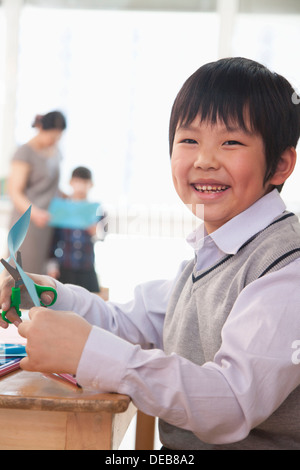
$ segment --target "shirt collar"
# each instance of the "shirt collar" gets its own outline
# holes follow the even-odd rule
[[[244,211],[242,212],[215,231],[207,235],[203,223],[191,234],[187,238],[188,243],[197,251],[208,241],[213,241],[220,250],[227,254],[235,254],[244,243],[257,233],[265,228],[278,216],[285,211],[286,207],[277,189],[274,189],[273,191],[265,195]]]

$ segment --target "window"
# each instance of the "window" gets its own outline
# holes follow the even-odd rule
[[[80,0],[25,0],[20,20],[18,88],[17,93],[16,139],[19,144],[25,142],[33,132],[30,126],[35,114],[58,108],[67,114],[68,128],[61,143],[64,159],[62,165],[62,188],[67,192],[70,173],[75,166],[83,164],[92,168],[95,183],[91,198],[112,207],[131,210],[130,216],[142,208],[147,217],[153,206],[181,207],[172,185],[168,149],[168,120],[173,101],[184,80],[202,64],[218,58],[220,43],[220,30],[226,30],[226,41],[229,45],[232,32],[232,55],[241,55],[258,60],[288,77],[299,90],[300,86],[298,54],[300,16],[297,2],[290,0],[283,3],[277,0],[231,2],[232,14],[225,11],[226,17],[221,26],[216,0],[150,1],[148,10],[144,0],[86,0],[84,9],[59,8],[62,4],[68,7],[78,6]],[[152,278],[173,276],[180,261],[191,256],[183,240],[165,238],[158,243],[157,238],[121,239],[116,236],[96,245],[101,282],[109,287],[113,300],[123,300],[131,297],[131,291],[136,283]],[[300,212],[300,196],[297,183],[300,164],[282,192],[290,209]],[[171,3],[178,11],[171,11],[168,7]],[[159,5],[161,10],[155,11],[154,6]],[[239,14],[234,8],[239,3]],[[271,13],[276,5],[276,14]],[[2,44],[0,39],[0,61]]]
[[[93,170],[95,185],[94,193],[96,198],[113,203],[125,202],[148,204],[173,202],[175,196],[171,185],[168,149],[168,120],[173,101],[184,80],[203,63],[217,58],[218,33],[206,41],[211,31],[218,31],[217,13],[195,13],[87,10],[62,10],[25,7],[21,18],[19,86],[18,90],[17,139],[19,143],[26,141],[30,131],[30,124],[35,114],[58,108],[67,113],[68,127],[62,145],[64,155],[63,170],[63,185],[67,184],[72,169],[79,164],[84,164]]]
[[[287,78],[299,92],[300,90],[300,64],[298,60],[298,45],[300,42],[300,11],[296,14],[263,14],[252,14],[240,13],[237,18],[235,31],[233,38],[233,55],[237,56],[242,55],[258,61],[266,65],[271,69],[281,74]],[[282,191],[282,195],[289,209],[300,213],[300,194],[299,190],[300,164],[298,160],[295,170],[285,185]]]

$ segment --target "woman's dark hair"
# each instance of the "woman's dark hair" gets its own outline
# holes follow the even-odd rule
[[[43,129],[44,130],[50,130],[54,129],[61,130],[65,130],[67,126],[65,116],[59,111],[53,111],[43,115],[37,115],[32,125],[32,127],[38,127]]]
[[[265,182],[275,173],[281,155],[288,147],[296,147],[300,132],[300,100],[290,83],[282,76],[272,72],[263,65],[249,59],[238,57],[222,59],[202,66],[188,78],[177,95],[171,113],[169,131],[169,147],[171,156],[176,129],[178,125],[189,125],[198,115],[202,121],[210,121],[214,123],[218,120],[222,121],[228,127],[234,123],[243,128],[260,134],[264,143],[267,168]],[[245,122],[246,115],[249,119],[250,123]],[[277,189],[281,190],[282,185]]]

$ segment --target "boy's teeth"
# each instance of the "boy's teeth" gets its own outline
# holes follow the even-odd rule
[[[226,190],[228,187],[224,185],[204,185],[196,184],[194,185],[197,190],[203,192],[220,192]]]

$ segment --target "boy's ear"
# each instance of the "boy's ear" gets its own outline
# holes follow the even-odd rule
[[[269,183],[275,186],[279,186],[283,184],[291,174],[293,171],[296,163],[297,155],[296,151],[294,147],[289,147],[284,151],[280,157],[277,167],[276,171],[272,177],[270,178]]]

